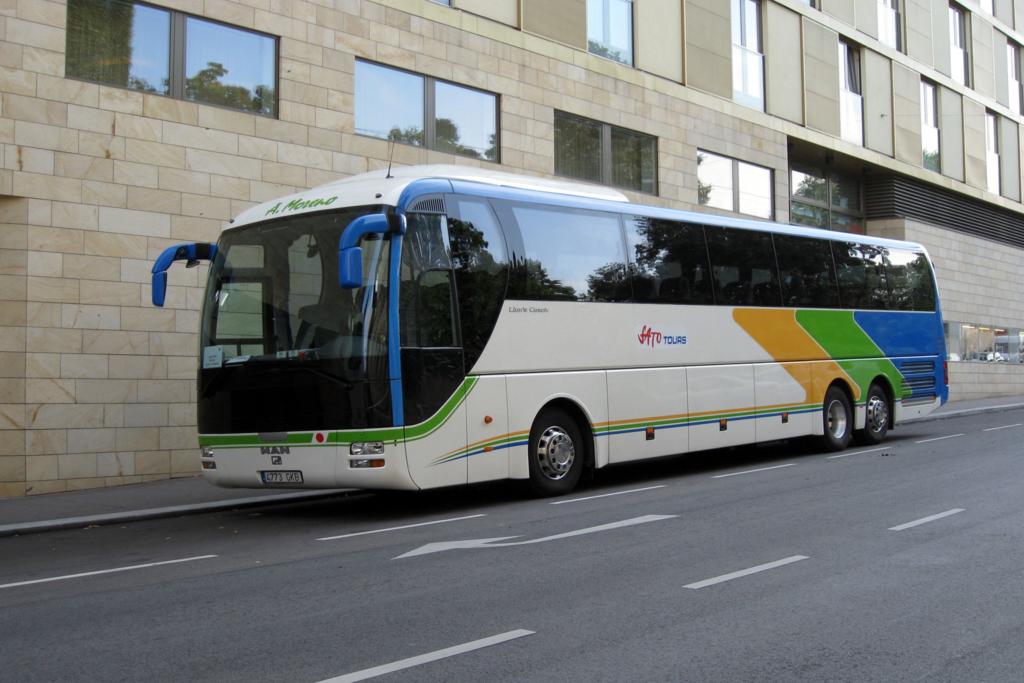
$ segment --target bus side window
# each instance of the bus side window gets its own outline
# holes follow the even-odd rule
[[[451,264],[444,233],[446,227],[444,217],[439,215],[410,213],[408,217],[408,229],[403,241],[400,294],[400,326],[402,347],[437,348],[458,346],[453,303]]]
[[[525,257],[516,267],[517,282],[509,296],[526,299],[611,302],[626,301],[630,298],[630,287],[626,272],[624,244],[623,243],[619,215],[572,209],[529,205],[513,205],[511,211],[523,240]]]
[[[783,295],[783,305],[789,307],[834,308],[839,306],[838,286],[835,274],[829,242],[824,240],[804,237],[776,234],[774,237]]]
[[[889,286],[892,308],[900,310],[933,311],[935,307],[934,281],[928,261],[924,254],[902,249],[890,249],[885,260],[886,278]]]
[[[625,221],[630,273],[633,286],[633,300],[637,302],[704,305],[712,303],[709,268],[703,226],[641,216],[627,217]]]
[[[508,281],[508,252],[503,234],[487,201],[482,199],[458,197],[451,202],[458,217],[448,217],[452,261],[457,292],[466,368],[472,368],[489,338],[502,307]]]
[[[831,242],[837,271],[842,307],[850,309],[888,310],[888,289],[885,275],[883,257],[887,251],[884,247],[846,242]]]
[[[707,226],[706,233],[715,287],[715,304],[720,305],[747,306],[781,306],[781,295],[771,233],[748,230]]]

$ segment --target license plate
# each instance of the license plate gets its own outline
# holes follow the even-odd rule
[[[261,480],[265,485],[303,484],[303,476],[301,471],[282,471],[260,471]]]

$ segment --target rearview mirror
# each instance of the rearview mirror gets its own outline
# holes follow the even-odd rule
[[[368,214],[355,219],[345,228],[339,241],[339,286],[348,289],[360,287],[363,283],[362,260],[362,250],[358,245],[361,238],[366,234],[379,233],[383,234],[389,231],[389,222],[386,214]]]
[[[186,260],[186,267],[194,267],[201,260],[213,260],[217,252],[217,245],[208,243],[183,243],[169,247],[162,252],[155,262],[151,270],[152,274],[151,294],[153,304],[161,308],[164,304],[166,295],[167,279],[167,271],[174,262],[180,260]]]

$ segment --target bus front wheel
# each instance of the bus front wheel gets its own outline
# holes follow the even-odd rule
[[[866,413],[865,428],[856,434],[858,441],[867,445],[874,445],[882,442],[886,436],[891,423],[888,397],[884,390],[877,384],[872,384],[869,390],[866,402]]]
[[[554,408],[543,411],[537,418],[531,430],[529,445],[529,463],[530,485],[535,494],[542,496],[557,496],[573,491],[580,479],[585,459],[585,449],[579,427],[575,420],[563,410]]]
[[[837,451],[845,449],[851,441],[853,425],[853,414],[850,401],[845,392],[837,386],[831,386],[826,393],[823,408],[823,425],[824,429],[823,444],[828,450]]]

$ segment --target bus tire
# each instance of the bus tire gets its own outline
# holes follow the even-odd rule
[[[888,397],[883,388],[874,382],[870,387],[865,405],[866,409],[865,428],[856,433],[857,441],[866,445],[876,445],[884,440],[890,427],[891,419]]]
[[[824,431],[822,442],[826,449],[832,451],[840,451],[846,448],[850,442],[854,423],[852,410],[850,401],[847,395],[840,387],[833,385],[826,392],[822,415]]]
[[[532,427],[528,446],[530,487],[537,496],[554,496],[566,494],[573,490],[579,482],[584,466],[586,452],[580,429],[575,419],[563,410],[556,408],[548,408],[538,415]]]

